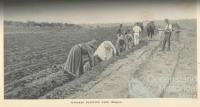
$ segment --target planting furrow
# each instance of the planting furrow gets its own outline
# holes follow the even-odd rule
[[[28,58],[22,58],[22,61],[21,59],[20,64],[9,65],[5,66],[5,70],[6,72],[13,71],[14,68],[15,70],[29,65],[31,66],[31,64],[35,64],[30,60],[36,60],[36,61],[40,60],[44,60],[41,58],[50,57],[48,56],[53,56],[61,54],[65,54],[66,52],[65,48],[63,47],[64,48],[52,49],[54,51],[46,51],[46,50],[43,52],[37,53],[39,54],[32,56],[34,55],[21,55],[23,56],[27,56],[25,57],[31,56],[27,59]]]
[[[15,99],[32,99],[37,98],[44,95],[48,92],[55,88],[64,84],[67,82],[71,81],[72,79],[73,78],[68,75],[69,74],[64,74],[62,70],[61,71],[54,73],[53,73],[49,75],[45,78],[42,78],[25,85],[24,88],[19,88],[21,89],[14,90],[8,93],[6,93],[4,97],[6,98]]]
[[[31,62],[27,62],[26,66],[27,65],[29,65],[24,67],[22,66],[23,67],[9,68],[5,69],[5,74],[4,74],[5,76],[9,75],[13,72],[17,72],[15,73],[22,71],[26,69],[33,69],[38,67],[39,66],[47,64],[50,65],[63,63],[63,62],[66,58],[66,54],[63,52],[64,53],[60,52],[59,53],[55,53],[54,55],[49,56],[49,57],[34,61],[33,63],[33,60],[31,65],[29,64],[27,64]],[[24,64],[25,66],[25,63]]]
[[[7,93],[14,90],[15,89],[19,88],[23,88],[25,85],[26,84],[37,80],[41,78],[44,78],[49,75],[53,73],[57,72],[63,68],[61,66],[63,65],[58,65],[55,67],[46,69],[39,72],[35,74],[31,75],[25,77],[15,81],[11,83],[5,85],[4,89],[4,93]]]
[[[65,54],[61,54],[53,57],[50,57],[51,61],[50,59],[47,63],[40,63],[36,65],[32,65],[28,67],[23,68],[18,70],[15,70],[15,72],[5,72],[5,84],[9,83],[13,83],[12,82],[24,77],[28,76],[29,75],[33,75],[31,74],[37,73],[42,70],[46,69],[47,67],[52,66],[56,64],[61,64],[66,60],[66,56]]]
[[[5,79],[4,84],[10,83],[17,80],[29,75],[36,73],[37,73],[42,70],[46,69],[50,64],[48,63],[44,63],[46,64],[39,64],[36,66],[31,67],[27,68],[14,72],[12,72],[6,75],[4,75],[4,81]]]

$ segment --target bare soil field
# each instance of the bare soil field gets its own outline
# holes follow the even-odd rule
[[[196,24],[194,20],[187,20],[180,23],[184,30],[181,34],[180,42],[172,41],[172,51],[168,52],[160,52],[160,42],[157,36],[151,41],[146,40],[146,31],[142,35],[142,40],[139,46],[128,52],[124,52],[122,56],[114,57],[108,61],[102,62],[76,80],[62,73],[62,65],[65,61],[70,48],[75,44],[88,41],[92,39],[97,39],[99,44],[100,43],[105,40],[109,40],[114,43],[116,39],[117,26],[113,26],[103,27],[99,26],[60,28],[26,28],[21,27],[5,26],[4,33],[4,97],[7,99],[47,99],[74,98],[118,98],[141,97],[183,97],[196,98],[196,80],[197,76],[196,63]],[[188,28],[184,26],[191,26]]]

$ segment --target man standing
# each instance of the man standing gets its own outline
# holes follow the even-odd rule
[[[163,46],[162,50],[164,51],[165,49],[166,41],[168,44],[168,49],[166,50],[170,51],[170,41],[172,30],[172,26],[169,21],[168,19],[165,19],[166,26],[164,31],[165,33],[164,41],[163,42]]]
[[[152,39],[153,34],[154,36],[155,26],[154,21],[152,21],[147,24],[147,29],[148,37],[150,37]]]
[[[139,37],[142,30],[141,29],[138,22],[137,24],[136,22],[136,24],[133,28],[134,42],[134,44],[135,46],[139,44]]]
[[[123,35],[123,30],[122,29],[123,25],[121,23],[120,26],[117,32],[117,35],[118,37]]]

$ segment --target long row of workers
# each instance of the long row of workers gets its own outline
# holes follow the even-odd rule
[[[109,60],[111,57],[122,54],[120,53],[131,49],[135,46],[139,45],[140,41],[140,35],[144,28],[142,23],[136,23],[133,27],[131,32],[131,29],[128,29],[125,33],[122,29],[122,24],[120,24],[120,27],[117,32],[117,40],[115,45],[110,41],[107,40],[102,42],[98,47],[97,44],[98,44],[96,40],[92,40],[86,43],[84,43],[78,44],[72,47],[70,51],[66,61],[64,64],[64,72],[73,76],[74,77],[80,77],[84,72],[89,70],[100,62],[102,61]],[[165,48],[166,41],[168,44],[168,50],[170,50],[170,40],[172,29],[172,25],[170,24],[168,19],[165,20],[166,24],[166,27],[163,29],[160,28],[156,29],[160,32],[164,32],[165,33],[163,41],[163,51]],[[152,35],[154,35],[155,27],[155,26],[153,21],[146,25],[148,37],[151,37],[152,39]]]

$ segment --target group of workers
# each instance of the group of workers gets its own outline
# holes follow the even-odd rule
[[[80,77],[84,72],[90,70],[101,61],[109,60],[110,58],[114,56],[119,55],[124,51],[130,50],[135,46],[139,45],[140,41],[140,35],[143,30],[143,24],[142,27],[140,23],[136,23],[132,28],[133,29],[128,29],[125,33],[124,30],[121,28],[123,27],[121,23],[120,26],[117,32],[117,39],[115,45],[110,41],[107,40],[102,42],[99,46],[96,40],[92,40],[88,42],[78,44],[72,47],[69,53],[66,61],[64,64],[64,72],[69,74],[76,78],[76,77]],[[172,31],[172,24],[170,24],[168,19],[165,19],[166,25],[164,29],[160,29],[162,28],[160,27],[157,29],[159,33],[164,32],[164,37],[162,41],[162,49],[164,52],[166,43],[168,43],[168,49],[166,50],[170,50],[170,39]],[[147,26],[147,31],[149,36],[148,28]],[[151,39],[152,37],[153,33],[152,35],[151,33]]]

